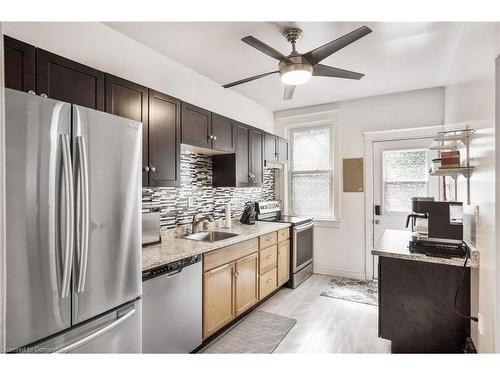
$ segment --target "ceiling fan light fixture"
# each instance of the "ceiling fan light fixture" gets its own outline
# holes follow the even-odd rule
[[[311,65],[307,64],[292,64],[294,65],[289,65],[280,69],[280,75],[281,81],[285,84],[294,86],[303,84],[309,81],[312,75],[313,69]]]

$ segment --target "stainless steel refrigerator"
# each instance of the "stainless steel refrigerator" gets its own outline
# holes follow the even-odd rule
[[[6,144],[7,232],[7,280],[6,343],[8,351],[49,352],[142,352],[141,315],[141,159],[141,123],[82,107],[22,92],[5,89]]]

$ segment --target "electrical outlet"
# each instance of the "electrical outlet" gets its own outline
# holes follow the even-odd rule
[[[478,320],[478,330],[480,336],[484,335],[484,324],[483,317],[481,313],[479,313],[477,314]]]

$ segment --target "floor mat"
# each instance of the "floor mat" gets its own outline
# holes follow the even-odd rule
[[[218,338],[199,351],[199,353],[223,354],[232,353],[254,353],[269,354],[273,352],[297,321],[293,319],[274,314],[256,310],[225,332]]]
[[[333,277],[329,283],[328,289],[321,293],[321,296],[346,300],[361,303],[372,305],[378,305],[378,284],[377,280],[369,281],[358,280],[339,277]]]

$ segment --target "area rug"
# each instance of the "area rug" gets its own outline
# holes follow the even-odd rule
[[[199,353],[221,354],[252,353],[269,354],[273,352],[297,321],[293,319],[274,314],[256,310],[244,318],[219,337],[200,350]]]
[[[328,289],[321,293],[321,296],[323,296],[361,303],[372,305],[378,305],[378,283],[376,280],[372,281],[365,281],[339,277],[333,277],[329,283]]]

